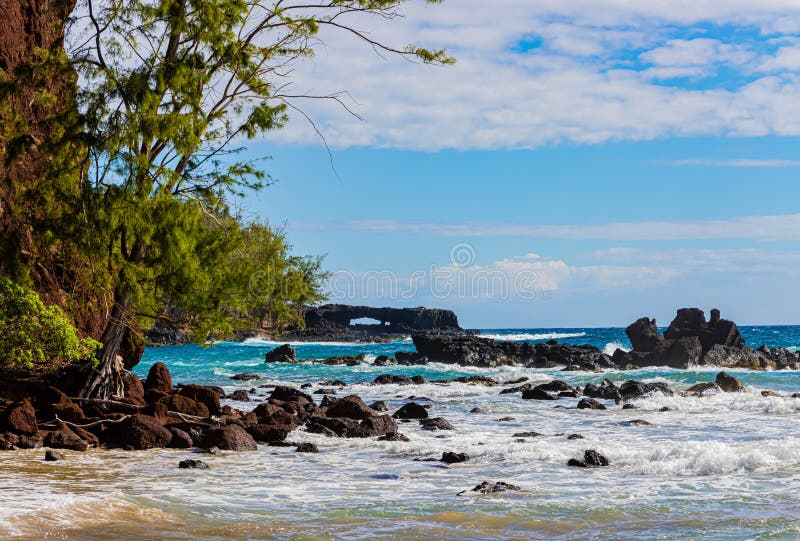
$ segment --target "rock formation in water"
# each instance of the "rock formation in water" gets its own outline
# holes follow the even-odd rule
[[[411,336],[419,356],[417,363],[426,361],[473,366],[485,366],[518,365],[539,368],[566,366],[581,370],[596,370],[615,367],[610,357],[594,346],[588,345],[573,346],[552,341],[535,344],[527,342],[502,341],[476,336],[461,336],[422,333]]]
[[[659,332],[654,319],[641,318],[627,328],[626,333],[633,347],[631,352],[617,351],[612,359],[620,366],[633,365],[642,367],[651,366],[666,366],[683,369],[699,366],[714,366],[763,370],[793,368],[800,362],[798,355],[783,348],[770,349],[763,346],[756,350],[745,347],[745,342],[735,323],[729,320],[721,319],[719,310],[712,308],[710,320],[706,321],[704,312],[697,308],[681,308],[662,336]]]
[[[305,329],[294,329],[281,334],[284,339],[336,341],[358,341],[402,338],[416,332],[431,332],[451,334],[464,334],[468,332],[460,327],[455,313],[449,310],[419,307],[415,308],[402,308],[376,307],[334,304],[327,304],[322,306],[308,309],[304,315]],[[362,319],[374,320],[374,323],[357,323]]]

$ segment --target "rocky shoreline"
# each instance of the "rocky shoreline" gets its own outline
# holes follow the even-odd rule
[[[0,450],[35,448],[86,450],[90,448],[131,449],[173,448],[207,452],[255,450],[259,444],[296,447],[297,452],[316,452],[315,446],[292,444],[286,440],[295,429],[332,438],[373,438],[383,441],[407,441],[401,429],[404,423],[417,422],[423,430],[457,430],[449,420],[435,414],[435,404],[410,394],[391,414],[388,403],[398,395],[367,403],[355,393],[346,394],[348,385],[339,379],[305,383],[299,386],[263,385],[225,395],[223,388],[197,385],[173,385],[171,374],[164,363],[154,363],[144,381],[132,374],[125,375],[125,395],[111,400],[91,400],[69,397],[52,377],[19,382],[10,377],[0,394]],[[650,366],[681,368],[715,366],[767,370],[798,367],[798,355],[785,349],[748,349],[734,322],[721,319],[718,311],[713,310],[708,321],[700,309],[681,309],[662,335],[653,319],[640,318],[625,330],[634,348],[630,352],[618,349],[611,357],[594,346],[561,344],[555,341],[537,343],[501,341],[468,334],[420,333],[412,335],[417,352],[397,351],[393,357],[378,356],[372,366],[399,365],[411,366],[434,362],[476,367],[519,366],[527,368],[562,368],[569,371],[629,370]],[[365,383],[375,386],[387,385],[462,384],[497,388],[497,395],[518,395],[521,400],[541,401],[576,400],[576,410],[633,409],[637,400],[656,394],[671,396],[676,392],[666,384],[630,380],[618,385],[605,377],[576,387],[558,379],[535,385],[526,377],[505,381],[478,375],[429,382],[421,375],[382,374]],[[368,362],[363,354],[299,361],[292,346],[285,344],[265,353],[265,363],[317,362],[330,366],[354,366]],[[702,397],[717,393],[742,393],[747,391],[733,376],[721,371],[713,381],[697,384],[682,392],[683,396]],[[231,375],[231,380],[256,384],[263,376],[253,372]],[[601,460],[587,449],[588,454],[571,465],[590,467]],[[266,397],[251,410],[235,408],[220,401],[253,402]],[[457,449],[442,460],[451,464],[462,461]],[[772,391],[762,391],[763,396],[784,396]],[[49,453],[46,460],[58,460],[58,454]],[[181,467],[202,467],[186,461]],[[481,413],[477,406],[469,413]]]
[[[713,381],[699,383],[681,391],[674,390],[667,383],[630,380],[618,384],[605,377],[579,386],[557,379],[535,384],[526,377],[503,381],[487,376],[474,376],[429,381],[420,375],[381,374],[370,381],[350,384],[338,380],[307,382],[298,386],[264,385],[226,395],[220,388],[194,385],[173,386],[170,372],[164,364],[156,362],[143,382],[133,375],[126,376],[126,395],[113,400],[81,400],[70,398],[54,387],[44,387],[15,401],[4,401],[0,416],[0,450],[44,448],[43,459],[50,462],[65,459],[58,450],[85,451],[91,448],[138,450],[163,448],[182,449],[193,453],[179,462],[176,467],[188,469],[208,468],[201,453],[214,454],[224,451],[255,451],[259,445],[290,447],[300,453],[320,452],[319,444],[291,443],[291,434],[297,429],[329,438],[359,438],[385,442],[408,442],[402,427],[414,422],[423,431],[459,431],[458,425],[437,412],[437,403],[413,393],[403,397],[400,407],[390,408],[389,402],[397,403],[397,386],[410,388],[428,384],[482,386],[499,395],[517,396],[519,400],[552,404],[557,408],[597,411],[638,409],[637,401],[658,395],[701,398],[720,394],[749,392],[736,378],[725,372],[718,373]],[[609,460],[593,449],[585,449],[580,457],[571,458],[567,466],[586,468],[610,466]],[[369,404],[356,394],[347,392],[349,386],[366,384],[376,388],[391,386],[385,400],[374,400]],[[512,485],[487,481],[475,487],[474,493],[485,494],[514,489]],[[470,456],[457,448],[443,453],[440,461],[446,464],[456,464],[470,460]],[[248,411],[222,404],[223,399],[257,403]],[[509,433],[518,443],[543,435],[533,431]],[[256,373],[232,375],[231,380],[256,382],[262,378]],[[788,394],[764,390],[759,393],[766,397],[800,398],[800,393]],[[649,422],[639,419],[626,421],[632,426],[649,426]],[[570,441],[583,439],[580,433],[564,434]],[[479,406],[467,411],[474,416],[485,413]],[[514,418],[499,418],[496,422],[513,422]]]

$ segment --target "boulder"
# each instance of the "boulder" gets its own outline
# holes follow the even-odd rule
[[[522,392],[532,389],[534,386],[530,383],[524,383],[524,384],[512,387],[509,387],[505,389],[501,390],[499,394],[510,394]]]
[[[123,381],[125,397],[132,403],[136,405],[142,406],[146,405],[145,396],[145,389],[143,384],[139,377],[129,373],[122,376]]]
[[[201,460],[193,459],[187,459],[179,462],[178,467],[181,469],[209,469],[209,465]]]
[[[657,328],[655,319],[643,317],[636,321],[626,328],[626,333],[634,350],[642,352],[653,352],[657,346],[663,339]]]
[[[156,418],[162,425],[168,423],[170,420],[168,406],[162,402],[156,402],[149,405],[139,411],[139,413]]]
[[[383,400],[379,400],[374,402],[369,405],[369,408],[377,412],[384,412],[389,411],[389,407],[387,403]]]
[[[368,437],[388,434],[389,433],[396,433],[398,429],[397,423],[393,417],[388,415],[374,415],[361,421],[361,428],[366,431]]]
[[[263,378],[259,374],[253,373],[241,373],[233,376],[232,375],[230,379],[238,381],[247,381],[260,380]]]
[[[339,399],[335,399],[327,408],[326,412],[328,417],[343,417],[360,420],[374,416],[376,412],[369,407],[361,398],[355,395],[350,395]]]
[[[423,406],[415,402],[408,402],[396,411],[393,416],[402,419],[425,419],[429,416],[426,408]]]
[[[659,392],[668,396],[672,396],[673,394],[666,383],[661,382],[647,383],[631,380],[624,383],[618,388],[623,401],[628,401],[638,399],[648,395],[652,393]]]
[[[713,308],[710,322],[706,322],[703,311],[696,308],[683,308],[678,310],[676,316],[664,334],[665,339],[675,339],[694,336],[700,340],[703,352],[708,351],[715,343],[740,349],[744,347],[745,343],[736,325],[732,321],[720,319],[720,312]]]
[[[470,490],[474,492],[481,494],[494,494],[509,491],[521,491],[520,487],[515,485],[503,482],[491,482],[485,481]],[[465,494],[468,491],[463,491],[458,494],[461,495]]]
[[[9,407],[0,417],[0,432],[11,432],[15,434],[30,436],[36,435],[38,431],[38,427],[36,419],[36,412],[33,407],[29,398],[25,398]]]
[[[589,468],[596,467],[604,467],[609,465],[608,459],[594,450],[586,450],[582,461],[575,459],[569,459],[568,466]]]
[[[392,432],[379,437],[377,441],[403,442],[407,442],[411,440],[403,434],[396,432]]]
[[[385,355],[378,355],[373,362],[374,367],[375,366],[386,366],[390,364],[391,362],[391,358]]]
[[[454,430],[454,427],[445,419],[441,417],[436,417],[434,418],[428,418],[420,420],[420,425],[423,430]]]
[[[428,359],[424,356],[417,352],[407,352],[399,351],[394,354],[395,361],[397,364],[410,366],[415,365],[419,365],[427,363]]]
[[[591,398],[584,398],[579,401],[577,405],[577,409],[582,409],[605,410],[606,407],[597,401]]]
[[[313,361],[330,366],[357,366],[357,365],[365,362],[366,356],[364,353],[353,356],[335,356],[320,360],[321,361]]]
[[[585,386],[582,392],[584,396],[592,398],[598,398],[618,401],[622,398],[618,388],[613,382],[606,378],[603,381],[600,386],[590,383]]]
[[[293,426],[289,425],[273,424],[257,424],[246,428],[247,432],[251,435],[256,442],[267,443],[284,441],[288,435],[293,430]]]
[[[166,446],[170,448],[185,449],[194,447],[194,443],[192,437],[186,432],[176,427],[169,427],[168,429],[172,436],[170,443]]]
[[[64,459],[64,455],[62,452],[50,449],[46,451],[44,459],[46,461],[58,461]]]
[[[257,449],[257,444],[251,435],[240,426],[233,424],[211,428],[206,431],[203,438],[203,448],[217,447],[221,450],[240,451],[253,451]]]
[[[141,450],[155,448],[164,448],[172,442],[173,434],[161,424],[159,420],[151,416],[140,414],[133,414],[120,423],[109,427],[103,434],[106,442],[119,447]]]
[[[242,389],[240,389],[232,392],[228,397],[229,399],[244,402],[249,402],[250,398],[248,392]]]
[[[310,420],[306,428],[309,432],[348,438],[358,438],[378,436],[397,432],[398,428],[396,423],[393,418],[387,415],[378,415],[359,421],[354,419],[344,418],[333,418],[315,417]]]
[[[198,417],[209,417],[210,413],[209,410],[204,403],[196,401],[186,396],[178,394],[179,395],[171,395],[160,400],[167,408],[170,411]]]
[[[220,397],[222,394],[219,389],[212,387],[193,385],[184,385],[178,390],[178,394],[191,399],[199,403],[204,404],[211,415],[218,415],[220,412]]]
[[[278,362],[291,363],[297,362],[295,349],[289,344],[284,344],[270,351],[265,354],[265,362],[268,363]]]
[[[402,375],[385,374],[381,374],[374,379],[372,383],[375,385],[394,384],[405,385],[409,385],[414,383],[412,379],[406,376]]]
[[[659,366],[667,366],[680,369],[687,369],[699,365],[703,353],[703,349],[699,338],[695,336],[687,336],[679,338],[663,340],[657,345],[652,357],[651,364]]]
[[[445,451],[442,455],[440,461],[448,464],[459,463],[469,460],[469,455],[466,453],[458,453]]]
[[[693,396],[700,397],[704,396],[708,394],[715,394],[722,391],[720,387],[717,383],[713,382],[702,382],[694,385],[685,390],[682,394],[684,396]]]
[[[319,449],[314,443],[305,442],[297,446],[296,452],[301,453],[319,453]]]
[[[165,393],[171,393],[173,387],[171,375],[167,367],[164,363],[158,362],[151,366],[144,384],[145,391],[157,391]]]
[[[58,422],[56,430],[46,433],[43,444],[47,447],[68,449],[78,451],[85,451],[89,448],[89,444],[77,434],[67,425],[62,422]]]
[[[756,370],[762,370],[776,368],[769,354],[762,349],[756,350],[749,348],[737,348],[719,344],[715,344],[703,355],[703,364],[710,366],[715,366],[727,368],[738,368]]]
[[[715,383],[725,392],[745,392],[745,388],[738,379],[723,371],[716,376]]]
[[[307,403],[314,403],[312,396],[297,389],[286,386],[276,386],[273,390],[270,396],[270,401],[294,402]]]
[[[294,426],[300,423],[297,418],[279,406],[269,403],[261,403],[253,411],[248,414],[247,418],[255,417],[255,422],[251,422],[251,424],[286,425]]]
[[[531,389],[525,390],[522,393],[522,399],[529,400],[557,400],[557,397],[538,386]]]
[[[327,380],[319,382],[319,385],[323,386],[338,387],[346,387],[347,383],[341,380],[337,379],[332,379],[334,380]]]

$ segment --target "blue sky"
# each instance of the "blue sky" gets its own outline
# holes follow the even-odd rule
[[[725,316],[744,323],[800,323],[798,174],[800,162],[800,5],[782,0],[697,1],[689,5],[663,1],[586,0],[571,2],[497,0],[490,10],[485,2],[449,0],[439,7],[409,2],[404,20],[358,22],[363,28],[391,42],[447,47],[459,60],[454,67],[428,67],[379,56],[344,36],[325,35],[317,58],[298,69],[295,86],[314,93],[348,90],[347,103],[365,119],[359,120],[335,105],[314,100],[302,105],[331,146],[334,165],[316,132],[300,117],[268,139],[248,143],[247,157],[271,156],[264,166],[278,182],[243,202],[252,215],[285,227],[297,253],[325,254],[335,301],[400,306],[440,306],[455,309],[464,325],[474,327],[620,326],[646,314],[666,324],[679,306],[719,307]],[[434,275],[446,286],[433,288]]]

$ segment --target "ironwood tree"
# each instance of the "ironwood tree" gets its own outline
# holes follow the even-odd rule
[[[240,222],[231,212],[231,200],[262,187],[270,179],[254,162],[237,159],[238,142],[285,126],[291,110],[302,111],[302,100],[314,97],[339,101],[338,94],[316,96],[291,94],[290,85],[294,65],[312,56],[321,30],[345,32],[373,48],[428,63],[451,63],[445,52],[413,46],[397,47],[358,30],[357,22],[369,16],[391,19],[400,16],[404,0],[329,0],[320,2],[248,0],[83,0],[72,27],[74,48],[70,55],[82,79],[77,101],[85,123],[88,145],[86,176],[91,186],[82,217],[87,220],[86,250],[94,254],[104,269],[104,284],[111,302],[100,342],[99,364],[88,379],[81,395],[99,398],[122,394],[121,368],[118,357],[120,346],[135,317],[157,317],[165,299],[194,313],[194,327],[206,334],[228,326],[223,307],[230,276],[215,271],[245,239]],[[313,262],[305,261],[306,268],[313,271]]]

